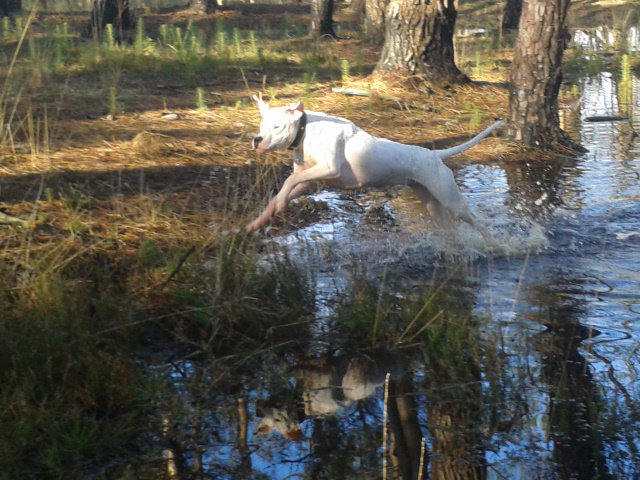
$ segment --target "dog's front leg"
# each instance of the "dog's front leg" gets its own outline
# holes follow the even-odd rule
[[[337,178],[337,174],[334,169],[324,164],[319,164],[308,169],[295,172],[286,179],[281,189],[278,193],[269,203],[261,215],[249,224],[246,228],[247,232],[252,232],[260,228],[270,220],[274,215],[283,211],[291,200],[301,195],[310,188],[315,182]]]
[[[255,231],[268,222],[271,217],[275,215],[276,211],[276,196],[269,203],[261,215],[249,224],[246,229],[249,232]],[[304,182],[306,183],[299,184],[290,192],[286,202],[287,204],[296,198],[305,194],[310,191],[313,186],[313,182]]]
[[[275,213],[276,201],[275,196],[269,203],[263,212],[255,219],[247,225],[246,230],[248,232],[252,232],[257,230],[267,223],[270,219]]]

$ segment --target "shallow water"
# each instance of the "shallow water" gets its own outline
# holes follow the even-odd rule
[[[467,165],[455,175],[473,211],[487,223],[501,246],[490,253],[477,231],[459,224],[454,235],[434,229],[409,191],[339,193],[322,192],[312,198],[328,207],[321,221],[282,236],[272,236],[265,241],[265,269],[273,257],[286,255],[309,273],[315,294],[315,317],[298,342],[304,345],[304,355],[262,354],[260,366],[243,372],[236,385],[213,395],[216,407],[207,406],[197,423],[212,435],[194,448],[206,471],[217,478],[380,478],[385,467],[404,478],[416,478],[421,468],[424,478],[554,479],[640,478],[640,218],[640,143],[634,132],[640,128],[640,116],[634,113],[628,122],[590,122],[589,117],[620,114],[614,76],[604,73],[581,80],[582,105],[567,127],[590,151],[579,158],[517,165]],[[416,335],[398,332],[398,348],[381,351],[366,338],[336,339],[335,320],[342,298],[364,281],[372,281],[400,301],[420,291],[445,291],[457,300],[442,307],[459,309],[455,336],[445,337],[442,343],[408,349]],[[175,385],[199,375],[194,364],[176,364]],[[383,399],[385,373],[390,373],[388,402]],[[215,368],[202,377],[216,386]],[[388,425],[386,441],[382,436],[383,425]],[[636,81],[634,99],[640,98]]]
[[[640,127],[640,115],[623,122],[589,122],[588,117],[620,114],[614,76],[604,73],[581,80],[582,104],[572,126],[589,152],[578,159],[561,159],[549,165],[470,165],[455,173],[473,210],[490,225],[502,247],[489,255],[479,236],[462,224],[455,239],[429,229],[417,203],[406,190],[384,194],[346,194],[323,192],[314,198],[330,206],[328,220],[270,241],[289,250],[314,274],[318,307],[317,353],[327,348],[325,320],[331,318],[337,298],[349,285],[349,272],[355,262],[365,266],[370,275],[392,272],[417,285],[436,278],[459,279],[478,325],[478,335],[500,346],[504,384],[500,403],[487,403],[486,390],[492,388],[480,366],[477,397],[467,396],[456,405],[435,409],[442,396],[429,393],[433,385],[455,389],[457,379],[426,381],[430,373],[414,363],[406,369],[412,382],[418,428],[426,440],[426,450],[431,456],[425,467],[433,478],[613,478],[638,478],[640,474],[640,388],[638,383],[640,336],[640,148],[634,132]],[[318,415],[301,423],[305,440],[300,443],[287,442],[279,433],[257,439],[253,468],[274,478],[309,474],[312,463],[330,459],[331,453],[318,453],[318,430],[327,433],[326,423],[341,431],[381,428],[382,387],[369,400],[370,418],[356,420],[362,413],[350,406],[327,416]],[[437,424],[445,417],[453,437],[439,436]],[[367,472],[356,454],[349,460],[358,464],[356,471]],[[267,460],[260,453],[266,450],[279,452]],[[488,418],[488,411],[508,425]],[[332,431],[337,443],[343,437]],[[379,444],[371,448],[380,455]]]

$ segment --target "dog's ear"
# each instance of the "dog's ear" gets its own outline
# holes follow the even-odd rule
[[[298,102],[297,104],[291,104],[290,106],[290,110],[302,112],[304,111],[304,106],[302,102]]]
[[[262,94],[260,93],[259,92],[259,96],[253,95],[252,99],[258,103],[259,110],[262,116],[263,116],[268,112],[270,108],[269,104],[265,103],[262,99]]]
[[[266,400],[262,399],[258,399],[255,404],[256,414],[257,417],[264,417],[265,415],[266,409],[268,408]]]
[[[300,442],[303,438],[302,430],[301,429],[300,425],[296,425],[293,427],[287,432],[286,437],[294,442]]]
[[[291,104],[289,108],[287,108],[285,112],[290,115],[293,115],[296,119],[300,117],[304,111],[304,107],[301,101],[296,104]]]

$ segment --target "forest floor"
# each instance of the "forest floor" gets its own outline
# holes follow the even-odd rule
[[[361,39],[355,30],[351,10],[341,6],[335,14],[343,39],[317,41],[307,36],[308,10],[305,6],[254,6],[229,7],[212,15],[197,15],[185,10],[142,15],[145,39],[141,45],[91,49],[91,41],[76,37],[88,19],[78,15],[37,15],[30,30],[36,38],[65,23],[75,42],[68,61],[52,66],[42,61],[56,54],[52,42],[23,45],[3,108],[17,126],[3,141],[0,168],[3,210],[10,215],[29,219],[43,234],[68,231],[70,223],[84,232],[128,231],[134,249],[159,225],[142,215],[114,215],[108,202],[121,197],[124,210],[136,202],[154,197],[159,208],[180,212],[157,234],[171,235],[176,221],[207,225],[231,214],[222,207],[229,201],[220,195],[229,189],[229,174],[234,177],[235,196],[256,191],[256,179],[275,174],[273,185],[264,185],[250,203],[234,210],[237,228],[254,215],[292,164],[288,151],[259,156],[251,148],[251,139],[259,129],[259,116],[251,95],[261,92],[276,105],[302,100],[306,108],[348,118],[371,134],[430,148],[445,148],[465,140],[507,112],[506,74],[511,50],[472,37],[459,40],[459,65],[474,81],[466,85],[432,85],[417,76],[411,78],[372,74],[381,47]],[[206,52],[186,53],[173,45],[160,45],[160,31],[168,25],[183,33],[183,44],[189,31],[204,44],[226,38],[226,51],[214,58]],[[453,165],[467,161],[484,162],[507,159],[522,149],[499,138],[490,138],[474,149],[451,160]],[[331,92],[334,87],[367,91],[370,97],[352,96]],[[258,38],[260,53],[251,52],[250,35]],[[9,59],[17,40],[5,43],[5,54]],[[227,169],[225,176],[202,172],[217,168]],[[67,208],[79,202],[92,208]]]
[[[499,7],[491,2],[468,2],[461,7],[458,23],[461,30],[481,27],[491,34],[483,37],[466,36],[457,40],[457,64],[473,81],[467,85],[433,85],[418,76],[410,78],[371,73],[380,54],[380,45],[368,42],[356,30],[352,10],[341,5],[335,15],[342,39],[315,41],[307,36],[308,8],[304,6],[230,6],[212,15],[198,15],[186,10],[141,14],[148,43],[157,42],[163,24],[181,28],[182,32],[195,31],[205,39],[214,39],[223,31],[231,50],[248,48],[247,31],[256,33],[261,51],[277,52],[271,61],[254,60],[245,55],[210,62],[160,54],[151,48],[114,47],[118,52],[83,52],[83,56],[96,55],[87,62],[84,58],[52,68],[39,66],[28,54],[22,72],[13,73],[20,85],[9,93],[18,93],[20,99],[13,102],[6,95],[4,108],[20,126],[1,144],[2,201],[7,212],[21,217],[30,214],[42,173],[48,178],[41,186],[56,189],[57,179],[88,181],[110,172],[137,178],[142,168],[154,177],[146,188],[161,192],[164,174],[169,189],[178,172],[182,182],[189,183],[187,172],[214,165],[243,170],[251,166],[290,164],[289,153],[275,153],[260,157],[250,149],[250,139],[258,131],[259,117],[250,96],[261,91],[277,105],[303,100],[306,108],[348,118],[368,132],[400,142],[434,148],[448,147],[468,138],[495,119],[505,117],[508,100],[507,84],[513,39],[498,32]],[[452,159],[452,163],[522,160],[522,149],[500,138],[489,138],[476,148]],[[33,34],[66,22],[71,33],[81,31],[88,19],[81,15],[39,14],[32,24]],[[572,12],[612,14],[608,4],[584,1],[572,6]],[[331,92],[334,87],[359,89],[369,93],[370,97],[352,96]],[[4,42],[7,59],[17,42]],[[178,120],[167,120],[166,113],[177,114]],[[225,186],[211,184],[212,191],[221,191]]]
[[[301,5],[235,5],[206,16],[187,11],[136,12],[143,22],[131,44],[80,38],[89,14],[40,13],[31,18],[0,24],[4,82],[0,100],[0,210],[22,221],[0,225],[0,310],[6,313],[0,323],[0,352],[5,372],[33,372],[33,376],[0,375],[6,389],[0,414],[0,451],[10,451],[0,469],[18,479],[24,465],[68,479],[62,472],[84,454],[88,444],[108,458],[113,444],[100,428],[87,430],[87,438],[72,445],[63,428],[91,419],[116,424],[114,411],[130,412],[140,399],[135,375],[116,377],[125,363],[133,372],[141,368],[130,351],[164,348],[156,337],[160,331],[174,342],[203,350],[228,351],[229,337],[212,326],[204,346],[189,336],[212,319],[211,309],[242,322],[279,311],[257,267],[262,235],[244,236],[244,226],[257,214],[291,169],[290,151],[257,155],[250,145],[261,120],[251,96],[259,92],[276,106],[302,100],[306,108],[347,118],[373,135],[429,148],[445,148],[465,141],[506,113],[508,71],[513,51],[513,38],[499,31],[500,11],[496,2],[476,1],[462,4],[457,25],[468,32],[456,42],[458,65],[473,81],[464,85],[434,85],[420,77],[372,74],[381,46],[362,37],[350,8],[340,3],[335,16],[340,40],[315,40],[308,35],[308,7]],[[452,168],[467,162],[504,162],[541,157],[497,135],[451,160]],[[572,3],[572,22],[596,25],[598,16],[614,15],[623,23],[633,17],[625,3],[581,1]],[[321,202],[302,201],[273,222],[271,232],[286,231],[314,221],[324,214]],[[570,83],[561,95],[562,109],[570,112],[574,98]],[[67,374],[79,365],[92,365],[87,378]],[[365,91],[369,96],[351,96],[332,91],[335,87]],[[254,350],[268,335],[256,327]],[[26,318],[47,335],[34,337]],[[240,269],[247,274],[238,279],[224,276]],[[252,300],[265,306],[245,312]],[[71,456],[45,453],[57,447]],[[128,433],[127,416],[117,417]],[[141,333],[136,330],[141,324],[150,328]]]

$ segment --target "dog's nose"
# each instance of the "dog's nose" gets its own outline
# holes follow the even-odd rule
[[[258,147],[259,143],[264,139],[260,136],[257,136],[253,138],[253,147],[254,149]]]

